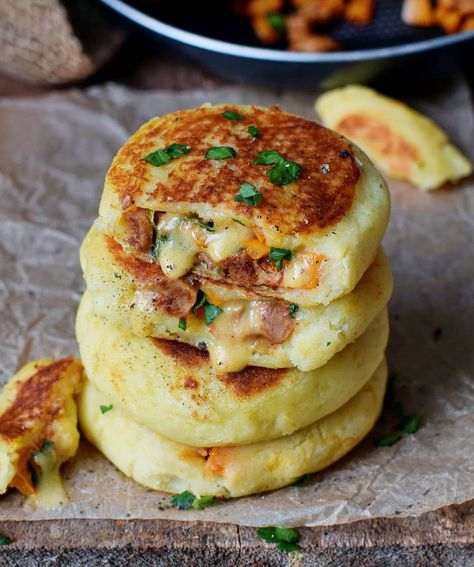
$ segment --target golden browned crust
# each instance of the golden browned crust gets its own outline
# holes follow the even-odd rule
[[[173,203],[205,204],[225,209],[232,213],[247,217],[250,221],[264,220],[282,234],[309,233],[335,225],[351,208],[359,173],[351,148],[343,138],[313,122],[285,113],[274,107],[267,109],[252,107],[244,111],[231,105],[180,111],[151,121],[121,149],[107,175],[107,184],[117,195],[124,211],[139,204],[159,211],[160,204],[166,203],[168,211]],[[274,150],[301,166],[301,174],[296,183],[279,187],[271,183],[266,174],[270,166],[253,164],[259,151]],[[169,171],[168,180],[156,182],[154,190],[145,195],[144,186],[151,183],[151,172],[157,168],[142,160],[148,153],[174,143],[191,146],[190,152],[185,156],[172,160],[160,169]],[[233,201],[243,181],[256,185],[264,197],[257,208]],[[217,161],[204,158],[207,150],[216,145],[232,146],[237,152],[237,158]],[[244,113],[244,121],[227,120],[222,114],[225,109]],[[259,128],[260,136],[255,139],[246,131],[249,124]]]
[[[137,286],[147,293],[154,308],[159,309],[170,315],[180,317],[184,316],[189,312],[196,301],[197,289],[182,280],[172,280],[165,275],[158,263],[144,261],[126,253],[116,241],[105,235],[108,248],[118,266],[125,272],[132,277]]]
[[[260,367],[247,366],[244,370],[238,372],[228,373],[222,375],[218,375],[219,380],[232,389],[237,397],[251,397],[266,390],[270,389],[276,385],[288,371],[288,369],[271,369]]]
[[[69,366],[76,363],[73,357],[69,357],[39,368],[37,372],[27,379],[18,383],[16,396],[12,403],[0,417],[0,436],[9,441],[13,440],[24,435],[30,430],[34,428],[39,419],[47,425],[57,413],[61,410],[61,406],[51,393],[57,381],[61,379]],[[58,401],[62,403],[63,399]]]
[[[217,378],[226,386],[232,390],[237,397],[250,397],[275,386],[283,377],[288,371],[288,369],[270,369],[259,367],[248,366],[242,371],[217,375]],[[155,346],[161,350],[164,354],[171,357],[181,366],[190,368],[199,366],[204,363],[208,365],[209,357],[208,352],[184,343],[169,340],[152,338],[152,340]],[[185,389],[197,389],[199,385],[190,375],[185,380],[183,385]]]

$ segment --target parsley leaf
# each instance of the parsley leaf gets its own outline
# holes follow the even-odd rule
[[[390,447],[394,445],[399,441],[400,441],[402,437],[401,434],[397,433],[392,433],[394,434],[386,434],[376,439],[375,442],[376,447]]]
[[[191,146],[187,145],[183,145],[175,143],[173,143],[166,148],[165,151],[168,155],[172,159],[180,157],[186,154],[190,151],[191,147]]]
[[[155,237],[150,253],[153,258],[158,259],[159,259],[161,249],[163,245],[169,238],[167,235],[161,234],[162,235],[156,234]]]
[[[234,198],[234,201],[238,202],[242,202],[248,204],[252,206],[256,206],[260,203],[262,198],[262,194],[257,190],[255,186],[247,182],[243,182],[240,187],[239,192]]]
[[[0,533],[0,545],[9,545],[13,543],[13,539],[6,535],[2,533]]]
[[[216,159],[220,160],[230,158],[234,158],[238,156],[234,148],[227,146],[221,146],[219,147],[213,147],[207,150],[205,157],[208,159]]]
[[[407,434],[414,434],[420,428],[421,424],[421,419],[419,414],[415,412],[415,413],[404,415],[399,423],[398,428]]]
[[[215,496],[202,496],[198,497],[189,491],[185,491],[180,494],[173,496],[171,500],[172,505],[179,509],[189,510],[191,508],[199,510],[203,509],[207,506],[214,504]]]
[[[100,410],[103,415],[113,409],[113,405],[111,404],[107,406],[105,405],[100,405]]]
[[[149,163],[154,166],[161,166],[169,162],[171,158],[166,152],[166,151],[161,149],[157,149],[144,157],[143,160]]]
[[[272,12],[267,15],[267,20],[270,25],[274,31],[281,35],[286,31],[287,27],[287,22],[286,18],[283,14]]]
[[[206,304],[207,302],[207,298],[205,294],[202,290],[198,290],[197,295],[196,302],[194,306],[193,307],[193,311],[195,311]]]
[[[217,306],[212,304],[207,303],[204,305],[204,309],[205,317],[204,317],[206,325],[210,325],[216,318],[219,315],[224,311],[221,308]]]
[[[296,181],[299,177],[301,169],[297,163],[285,160],[278,164],[267,172],[267,176],[269,177],[270,181],[276,185],[282,186]]]
[[[264,151],[258,153],[257,159],[253,162],[256,164],[267,165],[274,165],[275,167],[267,171],[267,175],[272,183],[281,186],[296,181],[299,177],[301,169],[297,163],[287,160],[278,152],[274,151]]]
[[[305,474],[294,482],[291,486],[296,487],[300,487],[305,486],[309,483],[310,479],[310,475],[309,474]]]
[[[271,247],[269,255],[269,263],[275,263],[276,268],[279,272],[283,267],[283,260],[290,260],[293,258],[293,254],[291,250],[287,249],[277,248]]]
[[[203,496],[199,497],[195,497],[195,499],[190,506],[194,509],[201,510],[205,508],[207,506],[209,506],[215,503],[214,500],[215,500],[214,496]]]
[[[179,321],[178,326],[182,331],[186,331],[187,327],[186,320],[184,318],[180,318]]]
[[[189,491],[185,491],[176,495],[171,498],[171,504],[179,509],[189,510],[196,497],[194,494]]]
[[[236,121],[240,121],[244,119],[244,116],[236,112],[230,111],[226,111],[222,113],[224,117],[230,120]]]
[[[301,548],[298,544],[300,535],[299,535],[298,531],[292,528],[283,528],[271,526],[258,529],[257,531],[257,535],[269,543],[275,543],[278,550],[287,552],[291,552]]]
[[[291,303],[289,309],[289,317],[293,319],[295,317],[299,310],[299,306],[295,304]]]
[[[260,133],[259,129],[255,126],[254,125],[250,125],[247,129],[248,133],[254,138],[256,138],[260,137]]]
[[[186,220],[201,227],[205,229],[209,232],[215,232],[215,228],[214,223],[213,221],[204,221],[196,217],[185,217]]]
[[[246,226],[243,222],[236,218],[233,218],[232,216],[232,221],[233,221],[238,224],[242,226]]]
[[[263,165],[278,164],[286,160],[284,158],[280,153],[276,151],[263,151],[259,152],[256,160],[254,160],[254,164]]]
[[[149,163],[154,166],[161,166],[167,163],[172,159],[180,157],[186,154],[191,150],[191,146],[187,146],[174,143],[163,149],[158,149],[142,158],[145,161]]]

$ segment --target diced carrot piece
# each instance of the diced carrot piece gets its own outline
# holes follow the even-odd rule
[[[28,469],[28,462],[31,456],[32,450],[23,450],[18,459],[16,466],[16,472],[15,476],[10,484],[10,487],[15,488],[21,492],[24,496],[30,496],[34,494],[35,490],[32,482],[31,475]]]
[[[255,260],[259,259],[269,254],[269,248],[262,242],[258,238],[254,238],[249,240],[242,242],[242,246],[247,252],[250,257]]]
[[[356,24],[365,24],[369,23],[373,20],[374,16],[375,7],[374,0],[349,0],[346,6],[345,11],[345,18],[349,21]]]
[[[219,306],[223,304],[224,303],[224,299],[216,292],[213,290],[207,289],[205,291],[208,302],[214,305]]]
[[[268,15],[259,15],[251,18],[251,23],[255,33],[258,37],[262,43],[270,44],[276,42],[280,36],[271,25],[267,16]]]
[[[462,31],[469,31],[474,30],[474,15],[473,15],[466,17],[463,22],[461,28]]]

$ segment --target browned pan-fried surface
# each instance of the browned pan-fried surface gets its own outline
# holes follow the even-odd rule
[[[124,209],[140,205],[159,210],[164,203],[169,211],[174,203],[207,204],[245,217],[257,224],[270,224],[281,234],[309,233],[335,225],[351,208],[359,173],[350,147],[343,138],[313,122],[283,112],[276,107],[265,109],[253,107],[243,110],[231,105],[181,111],[150,121],[120,151],[108,173],[107,183],[117,194]],[[282,187],[271,183],[266,173],[272,166],[254,164],[258,151],[277,151],[286,159],[298,163],[301,167],[300,178],[294,183]],[[191,146],[189,153],[162,166],[152,166],[142,158],[157,149],[163,149],[173,143]],[[263,195],[261,203],[256,207],[233,201],[243,181],[254,184]],[[237,157],[224,160],[205,159],[205,152],[212,146],[231,146],[237,151]],[[229,120],[223,116],[224,109],[243,113],[244,119],[239,121]],[[261,134],[255,140],[247,131],[249,125],[255,125]],[[155,179],[158,169],[167,174],[167,178]],[[145,184],[149,188],[145,196]]]

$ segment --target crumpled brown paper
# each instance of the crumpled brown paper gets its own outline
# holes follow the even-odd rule
[[[427,195],[402,183],[391,182],[393,213],[384,243],[395,274],[395,290],[390,306],[392,331],[388,352],[391,371],[397,375],[395,396],[404,402],[407,411],[419,411],[423,417],[423,427],[391,448],[374,448],[374,436],[390,431],[389,422],[381,423],[362,445],[331,469],[313,476],[309,485],[231,501],[200,511],[178,511],[170,507],[170,496],[150,491],[127,479],[85,442],[74,461],[65,467],[66,488],[71,502],[55,512],[35,509],[20,495],[12,491],[0,499],[0,520],[71,518],[158,518],[228,522],[251,525],[314,525],[338,523],[379,516],[413,515],[474,497],[474,344],[473,337],[474,299],[473,255],[474,185],[472,178],[455,187]],[[282,108],[314,119],[313,95],[228,88],[205,91],[136,93],[114,85],[59,94],[36,100],[0,100],[0,369],[2,381],[30,359],[47,356],[62,356],[77,352],[74,335],[74,314],[84,286],[78,260],[78,246],[96,214],[104,176],[112,157],[133,130],[150,117],[209,101],[280,104]],[[466,85],[460,80],[432,99],[410,101],[437,120],[473,160],[473,114]]]

